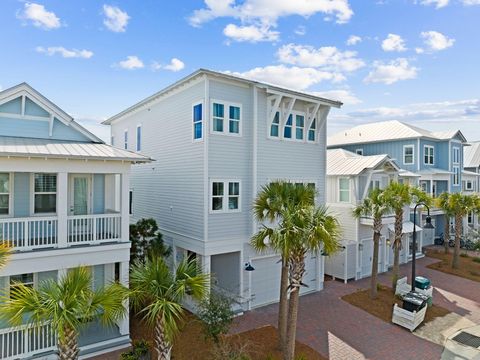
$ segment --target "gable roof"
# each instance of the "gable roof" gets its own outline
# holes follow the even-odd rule
[[[473,168],[480,167],[480,142],[474,142],[469,144],[471,146],[465,146],[464,149],[464,167],[467,168]]]
[[[398,166],[391,159],[387,154],[367,156],[359,155],[343,149],[333,149],[331,150],[327,150],[327,175],[339,176],[340,175],[348,175],[348,176],[361,174],[363,171],[377,168],[379,166],[385,163],[389,163],[395,170],[399,170]]]
[[[250,85],[255,85],[259,87],[277,91],[289,93],[295,96],[310,100],[315,102],[319,102],[326,105],[339,108],[344,104],[341,102],[317,96],[307,92],[302,92],[266,82],[257,81],[252,79],[236,75],[201,68],[196,71],[154,94],[129,107],[121,112],[113,116],[102,122],[102,124],[109,125],[113,122],[122,118],[132,112],[144,106],[151,104],[170,92],[194,79],[204,75],[235,81]]]
[[[427,138],[433,140],[448,140],[458,136],[466,143],[466,140],[462,133],[458,131],[440,132],[434,133],[409,124],[404,123],[396,120],[390,121],[376,122],[360,125],[337,133],[329,137],[327,141],[327,146],[333,146],[386,141],[391,140],[397,140],[417,138]]]
[[[52,119],[57,119],[64,124],[73,128],[95,143],[104,143],[102,140],[76,122],[72,116],[71,116],[36,90],[27,83],[24,82],[1,91],[0,92],[0,105],[1,105],[17,98],[26,96],[35,103],[49,113]]]

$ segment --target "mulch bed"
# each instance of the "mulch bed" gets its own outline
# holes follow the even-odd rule
[[[193,314],[187,313],[184,323],[181,326],[181,331],[175,340],[172,352],[172,360],[196,360],[213,359],[214,343],[204,337],[202,325]],[[226,336],[226,341],[235,349],[241,348],[247,353],[251,360],[282,360],[281,353],[277,347],[278,335],[276,328],[272,326],[266,326],[260,328],[233,335]],[[139,340],[143,339],[153,343],[153,334],[152,330],[137,318],[131,316],[130,329],[132,340]],[[310,347],[297,341],[296,346],[296,356],[302,355],[304,359],[313,360],[326,360]]]
[[[425,254],[429,257],[434,258],[441,260],[440,262],[434,263],[427,266],[428,268],[440,271],[449,274],[454,275],[478,282],[480,282],[480,265],[479,260],[473,261],[476,259],[480,259],[479,257],[469,256],[470,257],[460,256],[459,259],[459,269],[452,269],[451,265],[453,256],[453,250],[450,249],[449,253],[445,255],[444,250],[432,249],[427,249]]]
[[[343,296],[342,299],[350,304],[359,308],[381,319],[386,322],[391,323],[394,303],[401,306],[403,301],[394,295],[394,291],[390,288],[385,286],[380,286],[377,299],[373,300],[369,297],[370,289],[361,289],[353,293]],[[426,315],[423,324],[431,321],[438,317],[443,317],[451,312],[446,309],[437,305],[433,305],[427,309]]]

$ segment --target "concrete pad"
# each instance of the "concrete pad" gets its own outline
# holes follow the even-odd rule
[[[435,343],[439,345],[444,346],[447,339],[462,329],[469,328],[476,325],[476,324],[462,316],[455,313],[449,313],[443,317],[437,318],[425,324],[414,332],[414,336],[415,335]]]
[[[445,344],[445,348],[441,358],[443,360],[480,360],[480,348],[476,348],[459,343],[453,339],[459,332],[464,332],[480,337],[480,325],[460,330],[451,335],[447,340]]]

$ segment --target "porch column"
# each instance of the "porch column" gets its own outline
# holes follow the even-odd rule
[[[57,175],[57,213],[58,221],[57,238],[58,248],[64,248],[68,246],[68,173],[64,172],[59,172]]]
[[[129,175],[128,171],[121,174],[121,241],[129,241],[129,221],[130,217],[129,208],[129,194],[130,190]]]
[[[211,274],[211,256],[209,255],[201,255],[197,254],[200,256],[201,260],[201,266],[203,273],[207,274]],[[207,293],[209,294],[210,292],[210,283],[209,281]]]
[[[120,335],[129,335],[129,303],[128,299],[124,301],[124,305],[126,309],[125,315],[117,324],[119,328]],[[129,286],[129,261],[119,262],[119,283],[128,288]]]

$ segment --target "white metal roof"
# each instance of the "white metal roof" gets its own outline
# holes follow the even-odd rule
[[[400,169],[399,172],[399,176],[406,177],[421,177],[421,175],[415,173],[404,169]]]
[[[478,173],[473,172],[471,171],[463,170],[462,173],[463,175],[472,176],[480,176],[480,174]]]
[[[387,121],[370,123],[357,126],[350,129],[339,132],[329,137],[327,141],[327,146],[334,146],[361,143],[376,142],[390,140],[397,140],[424,137],[435,140],[443,140],[452,138],[458,134],[463,140],[464,138],[460,131],[442,132],[436,133],[425,130],[412,125],[395,120],[391,121]]]
[[[392,160],[385,154],[381,155],[365,156],[360,155],[341,149],[334,149],[332,150],[327,150],[327,175],[336,175],[334,176],[344,175],[348,176],[357,175],[368,169],[374,169],[387,161],[394,169],[398,170],[398,168]]]
[[[453,174],[453,172],[446,170],[435,168],[431,167],[433,168],[428,168],[418,171],[419,174],[424,175],[448,175]]]
[[[404,234],[409,233],[413,233],[413,231],[414,223],[410,221],[404,221],[402,225],[402,233]],[[390,224],[389,223],[388,228],[391,232],[395,232],[395,224]],[[417,232],[424,230],[418,225],[417,224],[415,228]]]
[[[464,149],[464,167],[468,168],[473,167],[479,167],[480,165],[480,142],[473,142],[475,143],[470,143],[470,146],[465,146]]]
[[[137,153],[117,148],[101,143],[96,143],[78,142],[58,140],[11,137],[0,136],[0,156],[25,157],[58,158],[101,160],[111,160],[135,162],[148,162],[152,160],[148,157]]]

